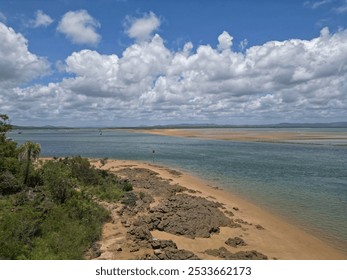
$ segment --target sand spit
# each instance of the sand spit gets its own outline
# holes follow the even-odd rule
[[[203,129],[134,129],[128,131],[139,133],[146,133],[166,136],[187,137],[193,137],[206,139],[238,141],[247,142],[284,142],[288,141],[291,142],[312,141],[313,143],[317,141],[341,141],[342,143],[347,142],[347,133],[341,132],[324,132],[292,131],[256,131],[237,129],[233,130],[220,128],[207,128]]]
[[[101,240],[94,244],[85,257],[91,259],[247,259],[347,259],[345,254],[329,246],[317,238],[271,214],[219,188],[214,187],[204,181],[185,173],[152,164],[132,161],[118,160],[109,160],[103,165],[97,160],[91,162],[98,168],[109,170],[124,180],[128,180],[134,187],[133,191],[128,193],[121,203],[104,203],[104,207],[110,209],[112,220],[104,225]]]

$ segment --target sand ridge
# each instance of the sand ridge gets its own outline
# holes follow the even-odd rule
[[[347,259],[347,255],[328,245],[317,238],[252,204],[239,198],[224,190],[214,187],[208,182],[203,181],[187,173],[148,163],[125,160],[108,160],[104,166],[98,160],[91,161],[97,168],[108,170],[119,176],[125,178],[126,171],[132,170],[133,174],[141,174],[135,170],[148,170],[156,174],[153,178],[159,180],[165,180],[173,186],[181,186],[188,189],[184,193],[201,197],[221,204],[220,210],[228,217],[239,224],[239,227],[220,227],[219,231],[207,238],[196,237],[192,239],[185,236],[155,229],[150,231],[154,239],[163,240],[171,240],[177,244],[178,249],[186,250],[191,252],[201,259],[219,259],[218,257],[206,254],[206,250],[218,249],[224,247],[233,254],[239,251],[256,251],[265,255],[270,259],[309,259],[313,260],[324,259]],[[99,244],[101,248],[101,254],[97,259],[136,259],[154,252],[149,248],[138,248],[134,252],[128,242],[129,235],[127,233],[130,227],[119,214],[119,205],[106,205],[111,210],[112,221],[104,225],[102,238]],[[225,240],[236,237],[243,239],[247,245],[236,248],[226,245]],[[159,193],[150,204],[151,208],[159,205],[162,199]],[[144,191],[134,188],[135,193]]]
[[[215,140],[226,140],[246,142],[283,142],[290,141],[288,142],[303,141],[323,141],[336,140],[344,142],[347,142],[347,132],[323,132],[297,131],[274,130],[268,131],[240,129],[207,128],[202,129],[196,128],[180,128],[178,129],[133,129],[129,131],[137,133],[144,133],[167,136],[199,138]]]

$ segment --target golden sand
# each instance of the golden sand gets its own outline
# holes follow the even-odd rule
[[[199,257],[203,259],[212,259],[214,258],[203,253],[206,249],[215,249],[226,245],[224,243],[227,238],[238,236],[245,240],[248,245],[241,248],[243,250],[256,250],[266,255],[271,259],[299,260],[340,259],[347,259],[346,253],[340,251],[330,246],[321,240],[299,228],[272,214],[222,189],[213,187],[209,182],[203,181],[186,173],[182,172],[178,174],[165,167],[155,165],[136,161],[122,160],[108,160],[106,164],[102,166],[97,160],[92,161],[95,166],[115,173],[124,168],[145,168],[158,173],[160,177],[171,181],[172,184],[178,184],[193,190],[197,191],[197,195],[201,196],[213,201],[217,201],[223,204],[225,211],[231,211],[235,214],[234,219],[241,219],[244,223],[241,228],[231,228],[225,227],[221,228],[220,233],[212,235],[210,238],[197,238],[193,239],[182,236],[177,236],[169,233],[157,231],[152,232],[153,237],[160,239],[170,239],[176,243],[179,249],[185,249],[193,252]],[[105,259],[129,259],[135,256],[124,250],[115,254],[115,249],[118,243],[126,238],[126,230],[115,216],[113,222],[104,225],[103,240],[109,244],[102,243],[112,249],[105,251],[101,258]],[[110,207],[112,213],[116,216],[116,208]],[[227,248],[232,252],[240,251],[240,249]],[[257,228],[257,225],[261,225],[262,229]]]

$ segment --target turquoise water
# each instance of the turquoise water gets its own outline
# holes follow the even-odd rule
[[[102,135],[95,129],[75,130],[28,130],[19,135],[15,130],[8,135],[19,143],[29,140],[40,143],[42,147],[42,156],[55,156],[59,157],[77,155],[88,157],[101,158],[106,157],[111,158],[151,161],[155,149],[155,162],[191,172],[251,201],[287,219],[340,249],[347,251],[347,146],[277,143],[249,143],[215,140],[206,140],[194,138],[183,138],[132,133],[120,130],[104,131]]]

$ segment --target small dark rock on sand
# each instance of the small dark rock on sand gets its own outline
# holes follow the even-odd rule
[[[259,224],[258,224],[254,226],[256,227],[256,229],[260,230],[264,230],[265,228]]]
[[[245,246],[247,245],[245,241],[242,239],[238,237],[234,237],[236,238],[230,238],[227,240],[225,242],[226,245],[233,247]]]

